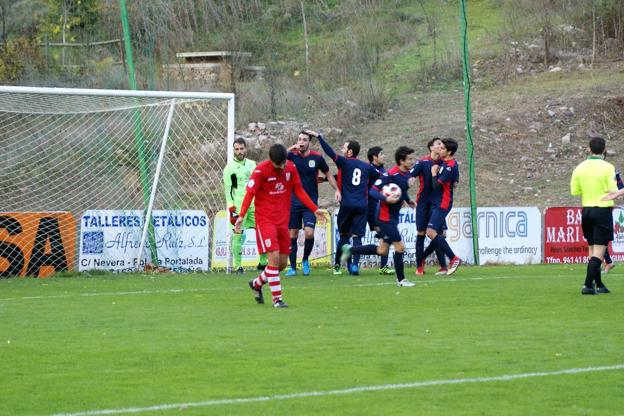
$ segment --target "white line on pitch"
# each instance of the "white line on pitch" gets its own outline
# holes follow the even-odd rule
[[[365,392],[418,388],[432,386],[477,383],[500,382],[540,377],[620,370],[624,370],[624,363],[618,365],[569,369],[547,372],[536,372],[488,377],[436,380],[396,384],[374,385],[322,391],[314,391],[266,396],[261,396],[242,398],[208,400],[204,401],[172,404],[164,404],[145,407],[94,410],[71,413],[59,413],[52,416],[86,416],[111,415],[160,411],[174,409],[185,410],[183,409],[249,403],[325,396],[344,395]]]
[[[170,293],[173,294],[178,294],[200,292],[221,291],[228,290],[248,290],[247,284],[242,286],[225,288],[221,287],[193,288],[186,288],[188,289],[179,288],[156,290],[124,291],[120,292],[90,292],[74,294],[45,295],[35,296],[28,296],[8,298],[0,298],[0,301],[35,300],[56,299],[82,297],[121,296],[141,295],[164,294]],[[511,279],[537,277],[534,275],[518,275],[516,276],[496,276],[484,278],[470,278],[466,279],[446,278],[443,277],[429,280],[418,280],[417,284],[430,284],[458,282]],[[371,287],[393,285],[397,284],[393,281],[387,281],[375,283],[364,283],[348,285],[345,287]],[[314,290],[314,287],[305,286],[305,290]],[[302,287],[289,289],[290,290],[295,290]]]

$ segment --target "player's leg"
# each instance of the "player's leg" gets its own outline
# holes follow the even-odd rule
[[[387,241],[391,242],[394,248],[393,260],[397,278],[397,285],[401,287],[411,287],[415,284],[405,278],[404,267],[404,256],[405,246],[398,228],[397,224],[391,224],[383,225],[382,223],[382,229]]]
[[[424,255],[424,245],[426,234],[427,224],[431,215],[431,205],[428,203],[417,204],[416,211],[416,228],[417,232],[415,249],[416,251],[416,275],[424,275],[424,263],[427,256]]]
[[[587,241],[593,243],[590,247],[588,266],[588,273],[585,286],[593,288],[593,283],[590,282],[591,287],[587,285],[589,279],[597,285],[596,293],[610,293],[602,281],[600,269],[604,256],[605,249],[613,237],[613,226],[612,213],[611,209],[605,208],[589,208],[592,226],[592,237]]]
[[[609,252],[609,250],[608,245],[605,250],[604,257],[604,264],[605,262],[604,268],[602,272],[603,273],[607,274],[612,269],[615,267],[615,263],[613,261]]]
[[[255,210],[250,210],[246,216],[245,221],[243,227],[244,229],[251,228],[256,229]],[[266,253],[260,253],[257,268],[257,270],[262,271],[266,266],[268,261]],[[244,237],[241,243],[242,247],[244,244]]]
[[[337,224],[339,236],[339,239],[337,243],[335,254],[334,270],[334,274],[343,274],[340,270],[341,266],[341,262],[342,248],[345,244],[348,244],[350,236],[349,232],[350,228],[350,220],[349,209],[341,206],[337,216]]]
[[[276,308],[285,308],[289,306],[282,300],[282,290],[279,272],[287,266],[290,250],[290,234],[288,228],[285,227],[281,228],[277,228],[277,243],[279,254],[275,257],[276,267],[271,267],[271,261],[269,262],[267,278],[271,292],[273,306]]]
[[[354,213],[351,224],[352,246],[354,247],[358,247],[362,245],[362,237],[365,233],[366,229],[367,215],[366,209],[358,208]],[[353,275],[359,275],[359,268],[360,254],[353,254],[349,268],[349,273]]]
[[[302,217],[302,210],[296,207],[291,206],[290,212],[289,223],[289,229],[290,253],[289,255],[290,269],[287,271],[286,276],[295,276],[297,273],[296,260],[297,262],[298,238],[299,230],[301,229]]]
[[[461,263],[461,259],[455,255],[445,238],[443,238],[441,234],[448,210],[441,209],[436,207],[432,210],[432,214],[427,227],[427,235],[431,240],[430,244],[434,250],[440,248],[449,259],[451,259],[447,274],[449,275],[454,273]]]
[[[264,224],[256,224],[256,239],[258,252],[267,255],[268,263],[266,267],[256,278],[249,281],[249,285],[253,292],[256,302],[260,304],[264,304],[264,299],[262,289],[263,285],[267,283],[270,275],[272,278],[277,270],[279,276],[280,257],[279,252],[279,245],[277,229],[275,225],[270,223]]]
[[[313,249],[315,240],[314,241],[315,235],[314,235],[316,223],[316,216],[310,210],[306,209],[303,213],[304,235],[304,250],[302,260],[302,269],[304,277],[310,275],[310,268],[309,257]]]

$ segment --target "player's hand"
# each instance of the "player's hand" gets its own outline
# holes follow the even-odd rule
[[[438,173],[440,169],[440,165],[434,164],[433,166],[432,164],[431,170],[432,176],[437,176]]]
[[[317,219],[317,223],[320,224],[326,224],[326,217],[324,213],[317,209],[314,213]]]
[[[341,192],[339,190],[335,190],[335,199],[336,203],[340,203],[341,201]]]
[[[243,217],[242,219],[239,215],[234,224],[234,232],[236,233],[240,233],[241,231],[243,221]]]
[[[229,219],[231,224],[234,225],[236,221],[239,216],[236,212],[236,207],[234,206],[230,206],[228,209],[229,215]]]
[[[602,201],[610,201],[615,199],[624,194],[621,190],[620,191],[614,192],[610,192],[601,198]]]
[[[310,130],[304,130],[305,134],[306,134],[312,138],[316,138],[318,137],[318,133],[314,131]]]
[[[299,148],[300,149],[298,144],[292,144],[287,150],[290,152],[299,152]]]

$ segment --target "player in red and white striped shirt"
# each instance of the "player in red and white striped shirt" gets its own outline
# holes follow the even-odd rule
[[[268,253],[268,264],[264,271],[256,278],[250,281],[249,285],[254,292],[256,301],[260,304],[264,303],[262,287],[265,283],[269,283],[274,307],[279,308],[289,307],[282,299],[281,286],[279,272],[287,266],[290,249],[290,236],[288,226],[291,201],[291,193],[294,192],[298,199],[320,219],[324,217],[318,212],[318,208],[303,189],[298,172],[294,164],[287,160],[287,150],[282,144],[273,144],[269,151],[269,159],[257,165],[247,184],[246,193],[238,218],[235,224],[235,232],[239,230],[246,213],[251,203],[255,198],[256,220],[256,237],[259,253]]]

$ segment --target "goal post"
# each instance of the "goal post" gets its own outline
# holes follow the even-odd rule
[[[0,275],[44,273],[49,270],[108,268],[100,260],[82,265],[82,254],[109,249],[100,231],[80,234],[84,226],[119,228],[119,232],[107,243],[114,248],[122,248],[130,260],[124,263],[122,270],[138,269],[143,264],[162,259],[162,251],[205,244],[206,260],[209,253],[207,232],[205,241],[181,242],[171,231],[181,219],[166,219],[182,211],[190,215],[204,215],[206,219],[191,221],[204,223],[225,207],[222,177],[223,168],[233,157],[234,123],[234,93],[140,91],[0,86],[0,144],[2,148],[0,168],[0,198],[2,204],[0,222]],[[150,226],[159,228],[160,236],[150,238]],[[55,223],[56,230],[41,230],[41,224]],[[67,252],[71,238],[75,245],[75,256]],[[128,235],[127,227],[135,227],[139,232]],[[34,260],[40,268],[28,266]]]

